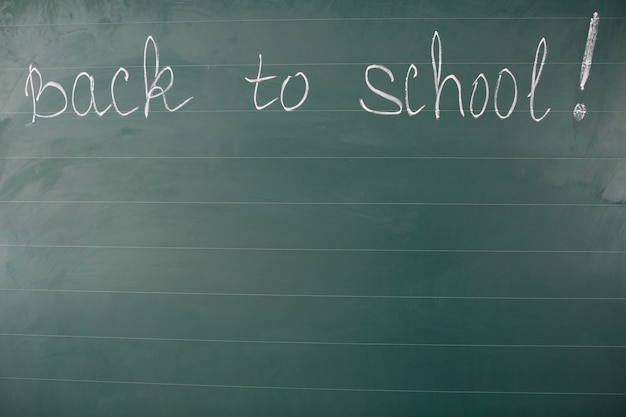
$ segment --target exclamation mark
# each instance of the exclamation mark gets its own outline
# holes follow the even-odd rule
[[[584,54],[581,66],[580,79],[580,90],[583,91],[589,75],[592,63],[593,53],[598,31],[599,16],[597,12],[594,12],[593,16],[590,20],[588,35]],[[573,116],[577,121],[581,121],[586,116],[586,106],[582,103],[577,103],[573,111]]]

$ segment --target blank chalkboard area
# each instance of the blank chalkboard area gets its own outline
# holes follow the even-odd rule
[[[29,1],[0,4],[0,417],[135,416],[555,416],[625,416],[626,412],[626,5],[623,0],[551,2],[520,1],[184,1]]]

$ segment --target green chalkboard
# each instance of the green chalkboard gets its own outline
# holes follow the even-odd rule
[[[134,416],[622,416],[626,414],[626,5],[623,0],[537,2],[528,0],[380,1],[281,0],[271,1],[29,1],[1,2],[0,6],[0,415],[9,417]]]

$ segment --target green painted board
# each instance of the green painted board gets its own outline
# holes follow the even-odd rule
[[[93,416],[622,416],[626,414],[626,5],[623,0],[579,1],[269,1],[13,1],[0,3],[0,416],[48,417]]]

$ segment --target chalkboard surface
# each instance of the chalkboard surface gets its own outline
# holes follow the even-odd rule
[[[2,1],[0,15],[0,416],[625,416],[626,410],[626,2],[622,1],[303,1]]]

